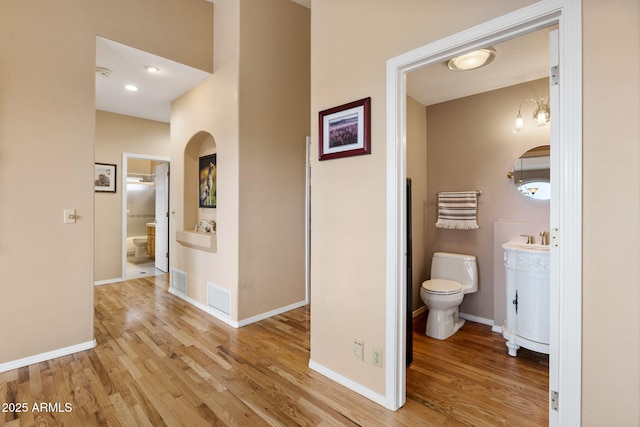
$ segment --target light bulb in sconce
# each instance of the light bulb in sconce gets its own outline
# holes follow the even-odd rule
[[[536,122],[538,126],[543,125],[543,127],[546,121],[546,120],[544,111],[540,110],[537,115],[536,120]]]
[[[516,118],[516,120],[515,127],[513,132],[516,133],[520,133],[524,132],[524,120],[520,112],[519,112]]]
[[[550,120],[549,113],[548,104],[543,104],[536,112],[535,120],[537,129],[543,129],[549,126]]]

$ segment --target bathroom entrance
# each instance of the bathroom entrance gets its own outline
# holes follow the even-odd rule
[[[389,60],[387,68],[388,82],[387,101],[389,146],[387,152],[388,188],[392,189],[388,197],[389,224],[387,260],[388,294],[398,295],[397,299],[388,299],[387,309],[396,322],[387,335],[387,351],[394,354],[394,365],[387,369],[388,387],[388,407],[395,408],[402,406],[406,398],[406,372],[400,361],[404,360],[406,322],[404,318],[405,266],[405,220],[403,188],[410,159],[403,143],[409,132],[407,85],[405,81],[413,71],[430,66],[445,66],[449,58],[479,48],[513,40],[542,29],[559,25],[559,50],[552,49],[563,66],[559,84],[549,88],[553,115],[550,135],[552,176],[549,230],[554,237],[562,233],[562,244],[551,248],[551,312],[550,391],[560,392],[563,397],[562,407],[558,408],[549,400],[549,425],[558,425],[569,419],[580,419],[580,366],[574,362],[580,359],[580,344],[581,224],[576,218],[581,218],[581,139],[580,135],[581,99],[580,15],[578,2],[568,1],[559,6],[556,2],[543,2],[478,26]],[[496,108],[496,103],[484,102],[465,110],[458,109],[455,125],[470,131],[464,141],[470,146],[477,141],[477,133],[503,124],[486,122],[470,123],[468,111],[484,111],[489,113]],[[479,211],[484,203],[496,204],[495,196],[513,190],[513,183],[509,183],[505,177],[504,182],[489,193],[484,188],[487,184],[483,177],[475,181],[478,188],[463,188],[483,191]],[[499,138],[504,138],[511,134],[518,109],[516,104],[505,119],[504,126],[509,127]],[[458,156],[460,169],[467,170],[459,150],[445,155]],[[483,277],[480,270],[481,281],[491,286],[493,277]],[[485,256],[496,257],[491,249],[477,254]],[[427,180],[437,180],[428,169]],[[558,292],[558,283],[563,283],[563,293]],[[427,202],[423,207],[427,210],[434,208]],[[428,264],[428,257],[423,257],[422,263]],[[437,191],[462,190],[442,188]],[[503,161],[513,162],[512,155]],[[563,173],[557,173],[561,164]],[[458,87],[443,85],[454,90]],[[561,126],[571,122],[573,126]]]
[[[161,274],[168,272],[169,250],[168,204],[169,198],[169,164],[167,158],[155,156],[130,154],[126,153],[123,156],[123,173],[125,184],[123,190],[123,278],[130,279]]]

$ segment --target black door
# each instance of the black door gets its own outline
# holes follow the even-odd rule
[[[406,297],[407,301],[406,320],[406,364],[407,368],[412,362],[413,344],[413,329],[412,320],[413,322],[412,309],[412,253],[411,200],[411,179],[407,177],[406,188],[406,243],[407,247],[406,252],[406,278],[407,288]]]

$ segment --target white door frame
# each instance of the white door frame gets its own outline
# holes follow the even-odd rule
[[[132,158],[171,163],[169,157],[151,155],[127,153],[128,152],[123,152],[122,159],[122,181],[123,185],[122,196],[122,248],[121,246],[122,266],[121,272],[122,276],[122,280],[126,280],[127,276],[127,249],[126,245],[127,233],[127,194],[126,179],[128,171],[128,159]]]
[[[310,303],[311,293],[311,160],[310,155],[311,137],[307,135],[305,142],[306,142],[305,163],[306,176],[305,215],[305,283],[306,295],[305,300],[308,305]]]
[[[155,256],[155,260],[154,265],[156,269],[165,273],[169,273],[169,208],[169,195],[170,187],[169,182],[170,162],[159,163],[155,168],[156,182],[155,213],[156,235],[161,237],[155,239],[155,246],[154,250]]]
[[[559,53],[560,68],[558,105],[552,119],[558,124],[552,134],[561,142],[552,153],[552,169],[563,172],[553,176],[550,222],[552,236],[551,259],[551,319],[550,390],[561,392],[559,410],[549,409],[549,422],[551,426],[564,425],[580,425],[581,414],[582,254],[582,53],[581,0],[544,0],[516,11],[398,56],[387,61],[387,229],[386,284],[386,375],[385,406],[395,411],[406,402],[405,330],[406,288],[405,196],[403,191],[406,175],[406,75],[412,71],[440,62],[471,49],[499,43],[551,25],[559,25]]]

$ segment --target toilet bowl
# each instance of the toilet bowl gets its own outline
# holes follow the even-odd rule
[[[147,257],[145,256],[149,255],[147,253],[147,236],[141,236],[137,237],[133,237],[132,240],[135,250],[134,256],[137,258]]]
[[[433,255],[431,271],[431,279],[423,282],[420,292],[421,298],[429,310],[425,332],[427,336],[438,339],[447,339],[463,326],[464,320],[459,317],[459,306],[463,300],[465,294],[476,292],[478,288],[477,261],[476,256],[437,252]]]

